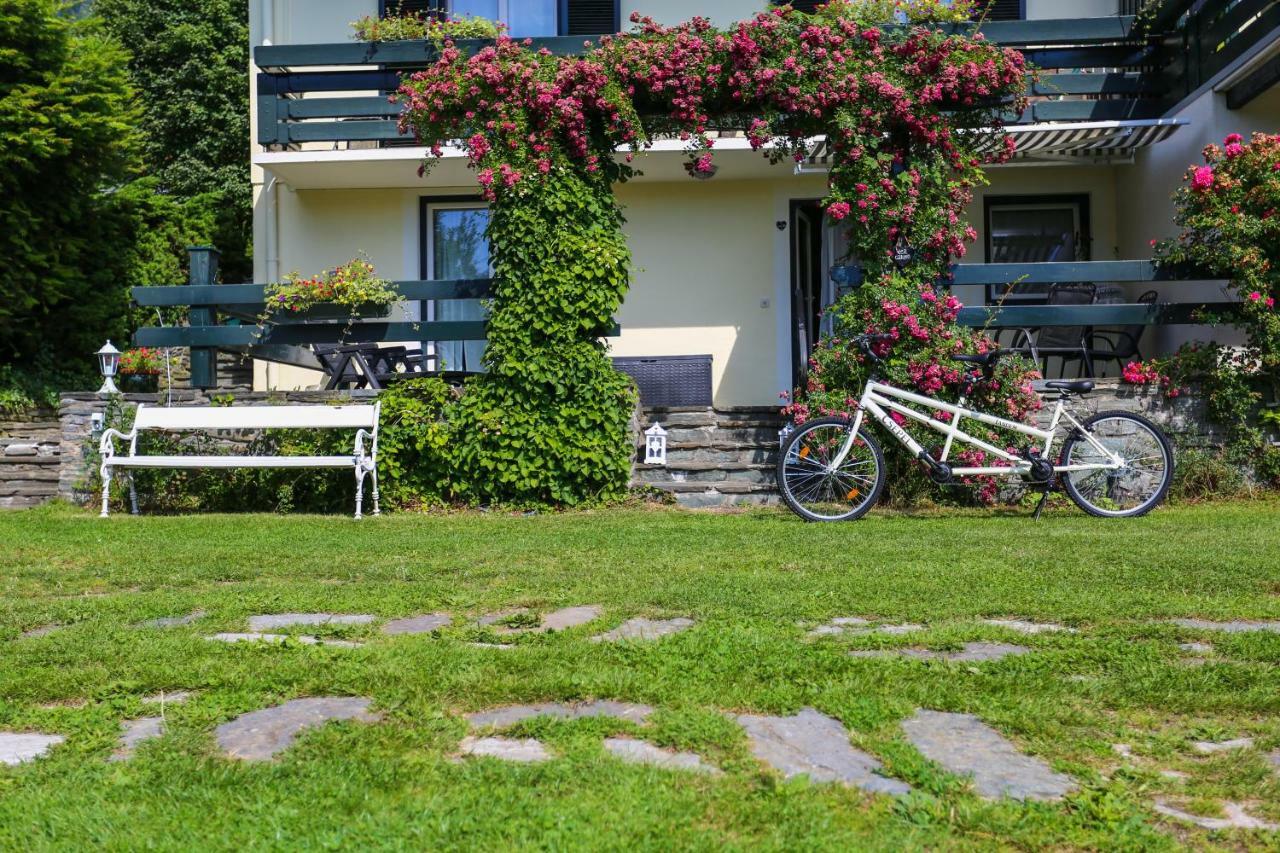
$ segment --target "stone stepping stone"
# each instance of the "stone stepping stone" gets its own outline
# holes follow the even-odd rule
[[[291,640],[303,645],[321,645],[342,648],[359,648],[363,644],[355,642],[327,639],[323,641],[316,637],[308,635],[290,635],[250,632],[248,633],[219,633],[205,638],[208,640],[229,643],[252,642],[281,645]]]
[[[250,616],[249,627],[251,632],[261,632],[293,626],[332,626],[365,625],[370,624],[376,620],[375,616],[364,614],[296,613],[285,613]]]
[[[156,694],[145,697],[141,700],[144,704],[184,704],[194,695],[192,691],[183,690],[171,691],[173,692],[162,691]]]
[[[451,615],[444,612],[414,616],[388,621],[382,627],[382,634],[387,635],[411,635],[426,634],[449,626],[452,621]]]
[[[1240,633],[1262,631],[1280,633],[1280,621],[1239,620],[1220,622],[1194,618],[1177,618],[1168,621],[1181,627],[1200,630],[1212,630],[1230,633]]]
[[[596,605],[583,605],[562,608],[543,615],[537,626],[519,627],[500,625],[498,623],[513,616],[533,613],[527,608],[510,609],[485,615],[475,620],[478,627],[493,627],[495,632],[501,634],[516,634],[536,631],[540,632],[561,631],[587,624],[599,618],[603,613],[603,607]]]
[[[604,740],[604,748],[611,754],[625,762],[659,767],[665,769],[672,769],[696,772],[712,775],[719,775],[723,772],[718,768],[706,763],[696,753],[667,750],[645,741],[628,738],[611,737]]]
[[[122,733],[119,745],[115,752],[107,760],[114,762],[129,760],[141,744],[147,741],[161,737],[165,732],[165,721],[163,717],[155,716],[125,721],[122,725]]]
[[[1076,784],[1070,777],[1052,770],[1044,761],[1021,753],[1002,735],[973,715],[919,709],[914,716],[903,723],[903,729],[909,740],[922,755],[955,775],[971,777],[979,796],[990,799],[1005,797],[1021,800],[1056,800],[1075,789]]]
[[[497,758],[503,760],[524,763],[536,763],[550,760],[552,756],[541,742],[535,739],[525,739],[521,740],[498,737],[473,737],[467,736],[459,743],[459,751],[462,755]]]
[[[1242,805],[1225,800],[1222,807],[1226,817],[1218,818],[1195,815],[1173,807],[1158,799],[1153,808],[1157,813],[1210,830],[1238,829],[1258,829],[1274,831],[1280,830],[1280,825],[1251,816]]]
[[[65,629],[70,626],[55,623],[41,626],[25,631],[19,635],[19,639],[33,639],[47,636],[55,632]]]
[[[206,611],[201,608],[181,616],[163,617],[149,620],[139,623],[139,627],[148,628],[159,628],[163,629],[177,627],[187,626],[201,619],[206,615]]]
[[[1280,775],[1280,749],[1276,749],[1267,755],[1267,759],[1277,774]]]
[[[876,658],[899,656],[923,660],[942,660],[952,662],[977,662],[996,661],[1007,657],[1029,653],[1030,649],[1023,646],[1002,643],[980,642],[972,642],[964,645],[962,651],[946,652],[912,648],[898,649],[856,650],[849,653],[853,657]]]
[[[542,616],[541,631],[561,631],[587,624],[599,618],[603,612],[603,608],[598,605],[587,605],[562,608]]]
[[[464,715],[473,728],[492,727],[505,728],[525,720],[538,717],[552,717],[560,719],[579,719],[595,717],[609,717],[635,723],[643,723],[655,710],[648,705],[608,700],[596,700],[584,703],[543,703],[509,706]]]
[[[592,642],[614,642],[630,640],[653,640],[681,632],[695,625],[694,620],[682,617],[665,620],[651,620],[644,618],[633,618],[614,629],[591,638]]]
[[[0,732],[0,764],[12,766],[35,760],[45,755],[55,746],[64,742],[66,737],[59,735],[49,735],[33,733]]]
[[[991,626],[1010,630],[1029,635],[1058,632],[1077,633],[1076,629],[1052,623],[1040,623],[1015,619],[983,619],[982,623]]]
[[[247,713],[217,728],[215,734],[218,745],[229,757],[249,761],[265,761],[291,746],[303,730],[317,727],[334,720],[355,720],[368,723],[380,721],[381,715],[368,710],[371,700],[358,697],[314,697],[291,700],[281,705]]]
[[[855,636],[873,633],[882,633],[892,635],[901,635],[924,630],[924,626],[909,623],[899,624],[879,624],[861,617],[837,617],[807,633],[806,637],[811,639],[826,636],[839,636],[846,635]]]
[[[1206,755],[1242,749],[1251,749],[1254,744],[1254,739],[1247,737],[1242,737],[1219,742],[1199,741],[1192,743],[1193,750],[1199,754]]]
[[[1184,651],[1192,653],[1209,653],[1213,651],[1212,644],[1201,642],[1190,642],[1179,644],[1179,648]]]
[[[518,647],[512,644],[502,644],[478,642],[472,642],[467,645],[477,648],[503,650],[513,650]]]
[[[884,766],[875,758],[850,745],[848,732],[840,722],[811,708],[805,708],[793,717],[738,715],[737,720],[746,730],[753,754],[782,773],[785,779],[804,774],[815,782],[837,782],[854,786],[871,793],[906,794],[911,790],[906,783],[879,775]]]

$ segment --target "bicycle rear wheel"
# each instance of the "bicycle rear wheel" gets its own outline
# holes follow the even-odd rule
[[[846,418],[831,417],[806,422],[791,435],[781,450],[777,466],[777,483],[784,502],[796,514],[810,522],[853,520],[862,516],[876,504],[884,487],[886,475],[883,453],[877,441],[863,429],[855,440],[849,452],[837,469],[830,465],[846,441],[852,425]]]
[[[1063,485],[1069,497],[1084,511],[1095,516],[1116,518],[1141,516],[1162,502],[1171,484],[1174,470],[1174,456],[1171,444],[1159,428],[1143,417],[1128,412],[1104,411],[1087,419],[1082,426],[1098,443],[1124,460],[1124,465],[1117,469],[1067,472],[1063,476]],[[1092,465],[1106,463],[1106,457],[1085,436],[1075,435],[1064,443],[1061,458],[1063,465]]]

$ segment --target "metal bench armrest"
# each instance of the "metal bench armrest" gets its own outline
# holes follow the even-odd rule
[[[100,454],[104,459],[109,458],[115,455],[115,448],[113,440],[117,438],[123,441],[131,442],[137,438],[137,430],[135,429],[126,434],[114,428],[110,428],[105,430],[100,440],[99,447]]]

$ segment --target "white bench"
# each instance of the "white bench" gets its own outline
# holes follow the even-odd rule
[[[356,478],[355,519],[362,518],[363,487],[366,475],[372,478],[373,515],[380,515],[376,460],[380,403],[369,405],[345,405],[148,408],[139,404],[132,430],[127,434],[114,429],[105,430],[100,442],[102,487],[102,517],[107,517],[111,476],[115,468],[128,470],[133,514],[138,514],[132,468],[352,468]],[[338,456],[148,455],[138,453],[138,435],[146,431],[207,432],[225,430],[260,430],[265,429],[356,429],[352,454]],[[128,455],[115,455],[115,439],[128,442]]]

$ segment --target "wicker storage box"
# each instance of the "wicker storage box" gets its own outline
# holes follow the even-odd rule
[[[711,355],[688,355],[682,356],[627,357],[612,359],[616,368],[632,377],[638,386],[642,405],[652,407],[684,407],[697,406],[708,407],[712,405]]]

